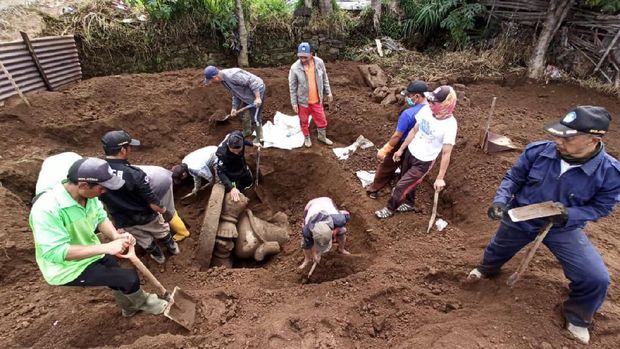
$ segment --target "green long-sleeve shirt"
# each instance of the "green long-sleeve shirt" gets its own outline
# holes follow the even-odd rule
[[[34,235],[35,250],[37,263],[46,281],[52,285],[62,285],[74,280],[92,263],[100,259],[104,255],[99,255],[77,260],[65,260],[70,245],[94,245],[102,243],[95,234],[96,227],[107,218],[107,214],[98,198],[87,199],[85,208],[78,204],[65,189],[63,184],[58,184],[53,189],[46,192],[36,201],[31,210],[29,223]]]

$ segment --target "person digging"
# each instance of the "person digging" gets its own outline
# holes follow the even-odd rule
[[[137,167],[130,164],[128,160],[133,148],[140,145],[139,141],[131,138],[127,132],[120,130],[107,132],[101,139],[107,160],[116,175],[124,179],[125,183],[120,189],[106,191],[100,198],[109,211],[116,226],[132,234],[136,239],[139,246],[146,250],[150,257],[159,264],[165,263],[166,257],[157,242],[162,242],[173,256],[180,253],[179,246],[172,236],[168,222],[174,220],[175,214],[164,207],[160,199],[153,191],[149,183],[149,179],[144,171]]]
[[[175,184],[179,184],[190,175],[192,177],[194,185],[191,194],[196,195],[198,191],[203,189],[214,183],[215,179],[213,172],[217,161],[216,152],[219,146],[208,146],[196,150],[190,153],[183,158],[181,164],[173,166],[172,171],[172,177]],[[203,187],[203,181],[206,181]]]
[[[185,223],[180,217],[174,203],[173,180],[173,173],[167,169],[159,166],[147,165],[138,165],[137,167],[144,171],[148,178],[149,185],[153,191],[161,201],[161,203],[165,209],[173,214],[173,218],[169,222],[170,229],[175,232],[173,239],[178,242],[179,242],[190,236],[190,233]]]
[[[490,219],[501,220],[499,227],[484,252],[481,263],[469,273],[468,280],[477,280],[494,276],[500,272],[501,267],[526,245],[535,239],[538,233],[547,222],[544,218],[514,223],[506,213],[510,209],[553,200],[562,213],[551,218],[553,225],[542,242],[546,245],[559,261],[566,277],[570,280],[568,300],[563,303],[562,310],[568,333],[579,342],[586,344],[590,341],[589,329],[594,315],[604,302],[610,282],[610,276],[600,255],[582,230],[589,221],[595,221],[610,214],[620,199],[620,162],[606,152],[602,138],[608,132],[611,116],[606,109],[596,106],[579,106],[564,116],[559,122],[546,125],[543,129],[553,137],[553,141],[534,142],[528,145],[515,164],[504,176],[488,213]]]
[[[401,177],[391,193],[387,206],[374,213],[380,219],[385,219],[393,216],[395,212],[407,212],[415,210],[415,192],[417,187],[428,173],[432,167],[437,157],[441,154],[440,168],[433,188],[438,192],[444,189],[446,184],[444,178],[449,166],[452,150],[456,141],[457,127],[457,122],[453,114],[457,101],[457,97],[453,88],[449,86],[442,86],[425,94],[431,108],[422,108],[416,116],[417,122],[392,158],[394,162],[400,161],[402,156],[401,171]],[[403,158],[404,149],[408,150]]]
[[[264,101],[266,94],[266,86],[261,78],[240,68],[220,69],[214,66],[207,66],[204,71],[204,84],[209,85],[214,82],[222,84],[232,95],[232,104],[231,115],[235,115],[242,105],[253,105],[244,115],[242,119],[244,137],[249,137],[255,128],[256,136],[253,143],[259,143],[263,142],[262,118],[261,116],[263,109]]]
[[[406,102],[409,107],[400,113],[395,131],[387,143],[382,148],[377,151],[377,158],[379,161],[373,181],[366,189],[368,196],[373,199],[377,199],[379,191],[385,187],[395,175],[395,171],[401,166],[401,161],[395,162],[393,158],[394,153],[398,150],[416,123],[416,115],[423,109],[430,109],[424,93],[429,91],[426,82],[415,80],[410,82],[406,89],[400,93],[405,96]],[[426,110],[426,114],[431,110]]]
[[[326,135],[326,129],[328,125],[323,106],[325,97],[328,103],[332,103],[333,98],[325,66],[323,60],[313,54],[310,44],[306,42],[302,42],[298,47],[297,54],[299,59],[291,66],[288,77],[291,103],[294,111],[299,115],[302,132],[305,138],[304,143],[304,147],[311,147],[312,144],[309,133],[309,120],[310,114],[317,128],[318,140],[328,145],[334,144]]]
[[[245,140],[241,131],[234,131],[227,135],[217,149],[216,154],[218,160],[216,166],[216,171],[220,180],[225,188],[225,192],[230,194],[233,201],[236,202],[240,200],[240,193],[253,187],[254,180],[251,172],[245,161],[245,146],[255,146],[259,152],[261,148],[260,142],[253,143]]]
[[[321,258],[321,255],[331,250],[333,240],[338,243],[338,252],[347,255],[351,254],[345,248],[347,230],[345,226],[350,220],[350,212],[343,210],[338,210],[332,200],[327,197],[320,197],[312,200],[307,203],[304,213],[304,225],[302,229],[302,239],[301,244],[304,254],[304,260],[298,269],[304,269],[311,262],[318,264]]]
[[[147,293],[141,288],[138,273],[133,269],[121,268],[113,256],[120,254],[136,242],[135,238],[127,232],[119,233],[109,219],[98,197],[107,190],[117,190],[125,184],[122,178],[115,176],[106,161],[95,158],[83,158],[73,163],[67,174],[67,179],[41,194],[33,205],[30,213],[29,224],[33,233],[37,266],[48,284],[58,286],[85,286],[89,287],[104,286],[114,290],[114,298],[120,307],[123,316],[131,316],[141,311],[153,314],[162,314],[168,303],[154,294]],[[102,243],[94,231],[98,231],[111,240],[107,243]]]

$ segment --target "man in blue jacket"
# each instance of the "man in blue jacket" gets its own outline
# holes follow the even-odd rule
[[[470,272],[468,279],[477,279],[489,277],[498,273],[501,267],[534,238],[547,222],[544,218],[515,223],[505,213],[508,209],[553,200],[563,213],[550,219],[554,225],[543,242],[559,260],[566,276],[570,281],[569,299],[562,304],[568,332],[578,341],[587,344],[590,338],[588,329],[596,312],[604,301],[610,282],[610,277],[601,257],[582,230],[588,221],[595,221],[611,213],[620,198],[620,163],[606,152],[602,140],[609,127],[611,116],[605,108],[594,106],[579,106],[564,117],[560,122],[546,125],[544,130],[553,136],[554,141],[535,142],[529,145],[513,167],[508,171],[501,183],[488,214],[491,219],[502,219],[498,230],[486,248],[481,264]]]

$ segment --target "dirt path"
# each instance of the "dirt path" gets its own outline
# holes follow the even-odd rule
[[[146,261],[165,286],[178,285],[201,300],[196,328],[191,334],[162,317],[139,315],[129,319],[121,318],[108,290],[51,287],[44,283],[36,267],[31,234],[27,226],[28,203],[42,158],[59,151],[74,150],[83,155],[102,156],[99,139],[105,131],[122,127],[145,145],[135,153],[133,163],[172,166],[191,150],[216,143],[240,121],[216,126],[206,123],[212,114],[229,109],[229,97],[222,88],[202,88],[200,70],[184,70],[175,72],[98,78],[83,82],[66,91],[31,95],[32,109],[10,102],[0,112],[2,158],[0,164],[0,213],[4,222],[0,229],[4,249],[0,253],[0,301],[0,342],[9,347],[49,347],[78,348],[111,346],[133,348],[529,348],[576,348],[578,344],[562,336],[557,308],[567,293],[567,284],[558,263],[545,247],[537,254],[525,278],[512,290],[505,286],[506,276],[469,286],[461,281],[478,260],[497,223],[488,221],[485,213],[501,177],[516,159],[518,151],[487,156],[477,150],[477,140],[493,95],[498,96],[494,132],[505,134],[521,145],[544,138],[541,124],[557,119],[577,103],[604,105],[615,117],[620,114],[619,102],[570,85],[521,85],[510,87],[484,83],[457,87],[461,100],[469,99],[457,107],[459,131],[454,158],[447,175],[448,188],[440,200],[439,215],[450,223],[446,230],[425,235],[433,192],[429,181],[423,184],[417,196],[421,213],[401,214],[387,221],[377,221],[371,213],[385,204],[387,191],[377,201],[366,198],[354,171],[375,168],[374,150],[359,151],[346,161],[337,161],[331,150],[316,143],[313,148],[290,151],[267,149],[260,162],[276,170],[262,181],[271,199],[262,205],[251,195],[253,209],[264,218],[277,211],[285,211],[296,230],[283,252],[261,265],[247,265],[243,268],[199,270],[193,258],[197,235],[181,243],[182,255],[171,258],[163,268]],[[375,104],[352,62],[328,64],[336,104],[328,111],[330,137],[340,146],[351,144],[360,133],[382,146],[393,129],[399,107]],[[304,286],[295,268],[302,259],[298,235],[304,204],[311,198],[327,194],[353,213],[349,237],[352,258],[329,253],[316,271],[314,282]],[[620,291],[617,281],[620,271],[618,214],[614,214],[585,229],[604,258],[612,277],[612,287],[593,328],[592,348],[616,348],[620,342]],[[290,113],[286,67],[252,70],[267,82],[266,120],[277,111]],[[195,202],[178,205],[180,215],[189,221],[193,234],[197,234],[209,193],[202,193]],[[611,154],[619,154],[620,140],[616,123],[605,143]],[[510,272],[517,266],[513,260],[505,268]],[[190,187],[180,187],[178,193],[186,193]]]

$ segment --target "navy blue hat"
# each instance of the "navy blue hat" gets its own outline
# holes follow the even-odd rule
[[[219,72],[218,68],[214,67],[216,66],[209,65],[211,66],[207,66],[204,71],[204,77],[206,81],[208,81],[215,77]]]
[[[605,135],[608,130],[611,119],[611,115],[605,108],[597,106],[578,106],[573,110],[566,114],[561,121],[555,123],[551,123],[544,126],[545,131],[556,137],[569,137],[581,134],[589,134],[601,136]]]
[[[310,44],[307,42],[303,42],[298,46],[297,55],[300,56],[308,57],[310,56],[312,51],[311,48]]]

